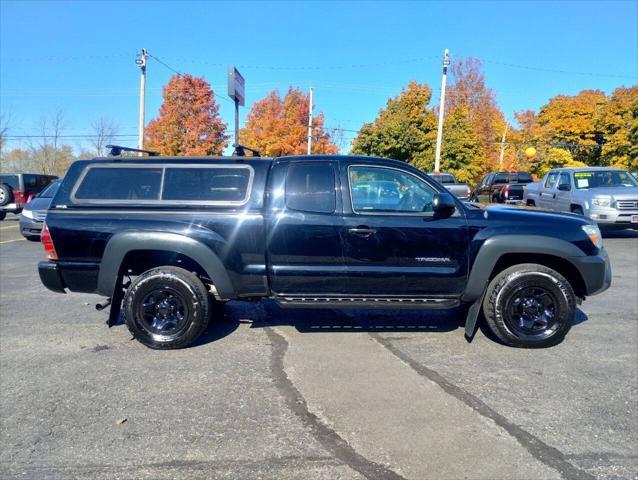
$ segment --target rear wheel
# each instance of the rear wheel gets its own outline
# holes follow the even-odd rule
[[[535,201],[533,200],[527,200],[527,203],[526,201],[527,206],[535,206]]]
[[[511,267],[499,273],[489,284],[483,303],[483,312],[490,330],[505,344],[517,347],[535,348],[552,346],[561,342],[570,329],[574,320],[576,309],[576,298],[570,283],[557,271],[539,264],[519,264]]]
[[[211,308],[209,295],[202,281],[193,273],[178,267],[164,266],[149,270],[135,279],[125,294],[123,305],[126,325],[135,338],[148,347],[156,349],[173,349],[185,347],[194,342],[204,331],[208,324]]]

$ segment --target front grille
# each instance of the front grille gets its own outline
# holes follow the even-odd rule
[[[34,220],[39,221],[44,221],[46,216],[46,211],[35,211],[33,212]]]
[[[620,210],[631,210],[638,209],[638,200],[629,200],[625,201],[617,201],[616,204],[616,208]]]

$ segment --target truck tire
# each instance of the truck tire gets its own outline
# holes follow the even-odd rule
[[[6,216],[6,212],[4,211],[0,211],[0,221],[4,220]]]
[[[582,207],[578,206],[572,206],[571,208],[571,212],[578,215],[584,215],[584,213]]]
[[[143,344],[154,349],[174,349],[186,347],[195,341],[204,331],[208,325],[211,308],[208,292],[200,279],[193,273],[179,267],[163,266],[146,271],[135,279],[127,291],[123,301],[123,309],[126,325],[134,337]]]
[[[4,184],[0,184],[0,206],[4,206],[7,205],[12,202],[13,198],[13,194],[12,190],[8,185]]]
[[[487,324],[496,337],[506,345],[525,348],[540,348],[552,346],[561,342],[572,326],[576,311],[576,298],[570,283],[557,271],[539,264],[519,264],[506,269],[495,276],[488,286],[483,304],[483,311]]]

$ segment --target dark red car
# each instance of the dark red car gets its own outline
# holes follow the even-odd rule
[[[52,182],[58,178],[57,176],[38,174],[16,173],[0,174],[0,220],[4,220],[7,213],[19,214],[22,210],[25,204],[35,195],[39,193]]]

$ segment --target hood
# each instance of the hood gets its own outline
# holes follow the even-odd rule
[[[50,206],[52,199],[51,197],[46,198],[42,198],[36,197],[29,202],[24,208],[24,210],[39,211],[46,211]]]
[[[524,225],[537,224],[542,224],[546,226],[549,224],[562,224],[560,225],[572,224],[577,227],[588,224],[592,224],[592,221],[585,217],[576,214],[550,211],[534,207],[520,206],[485,205],[481,204],[476,204],[482,209],[485,220],[515,222],[520,222]]]
[[[599,188],[593,188],[588,190],[592,197],[601,196],[608,196],[612,197],[612,201],[617,200],[638,200],[638,187],[601,187]]]

